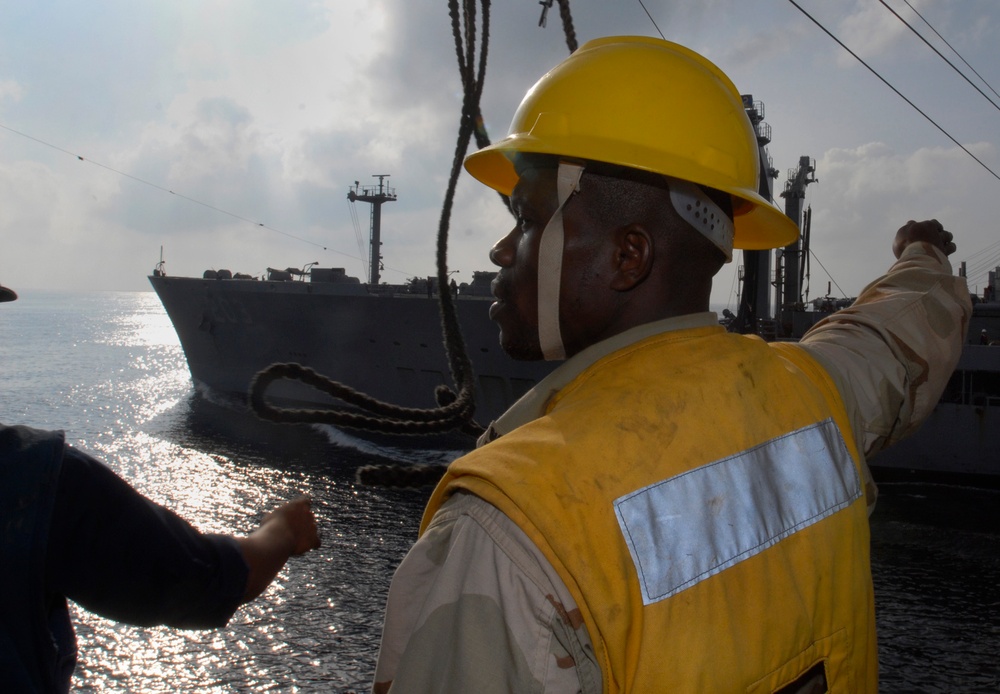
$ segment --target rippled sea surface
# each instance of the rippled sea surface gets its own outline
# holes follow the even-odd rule
[[[416,445],[420,439],[377,444],[327,428],[271,425],[193,388],[176,336],[154,293],[47,293],[22,291],[20,300],[0,307],[0,422],[65,430],[69,442],[103,460],[146,495],[176,511],[202,530],[243,534],[252,530],[263,513],[302,491],[312,495],[324,538],[321,550],[291,560],[263,597],[240,609],[225,629],[210,631],[134,628],[74,608],[80,652],[73,688],[82,692],[345,692],[369,690],[377,653],[384,600],[392,571],[414,539],[426,493],[363,487],[353,482],[357,466],[390,460],[417,464],[446,461],[455,453]],[[873,557],[883,692],[998,692],[1000,681],[1000,491],[915,484],[884,485],[873,523]]]

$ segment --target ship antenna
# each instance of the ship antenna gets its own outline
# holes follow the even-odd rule
[[[153,272],[154,276],[166,276],[165,267],[165,262],[163,256],[163,247],[161,244],[160,249],[160,255],[159,260],[155,267]]]
[[[397,197],[394,190],[385,186],[385,179],[389,178],[391,174],[375,174],[371,177],[379,179],[378,187],[361,187],[356,180],[354,188],[349,191],[348,198],[351,202],[360,201],[369,203],[372,207],[371,214],[369,247],[369,284],[374,287],[379,285],[382,258],[381,251],[381,207],[383,203],[395,201]]]

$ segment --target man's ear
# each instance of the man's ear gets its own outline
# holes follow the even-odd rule
[[[655,250],[653,237],[643,225],[633,223],[617,230],[614,236],[616,243],[614,251],[613,270],[610,288],[616,291],[629,291],[644,282],[651,272]]]

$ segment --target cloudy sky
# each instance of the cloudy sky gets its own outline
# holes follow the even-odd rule
[[[399,199],[383,208],[384,281],[434,274],[435,235],[455,144],[461,93],[446,0],[286,0],[280,3],[255,0],[95,0],[6,2],[0,30],[0,282],[23,293],[37,289],[145,290],[162,246],[168,275],[199,275],[209,267],[260,275],[268,267],[335,266],[364,278],[367,265],[357,234],[367,235],[369,207],[359,203],[353,214],[346,195],[353,182],[373,183],[372,174],[388,174]],[[802,155],[815,159],[817,182],[809,186],[806,201],[813,209],[813,268],[809,299],[831,293],[852,296],[889,265],[891,235],[908,219],[938,218],[954,231],[973,286],[981,290],[987,269],[1000,263],[997,201],[1000,191],[1000,90],[1000,5],[991,0],[796,0],[800,5],[937,123],[947,136],[839,46],[789,0],[615,0],[574,0],[571,9],[579,41],[610,34],[662,35],[706,55],[765,106],[778,191]],[[502,138],[524,90],[568,52],[556,8],[542,29],[538,0],[506,0],[493,4],[483,115],[491,139]],[[487,249],[510,225],[497,198],[463,174],[451,222],[450,264],[461,280],[488,266]],[[712,301],[719,307],[735,301],[737,260],[719,276]],[[892,7],[973,82],[974,88],[885,7]]]

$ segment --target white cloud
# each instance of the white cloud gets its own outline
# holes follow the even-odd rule
[[[23,90],[20,84],[14,80],[0,80],[0,103],[4,100],[19,101],[22,96]]]
[[[893,233],[908,220],[936,218],[954,233],[959,248],[954,261],[970,260],[991,243],[997,232],[997,223],[982,202],[995,186],[982,176],[966,153],[954,147],[925,147],[902,156],[881,143],[870,143],[850,150],[835,149],[827,152],[817,162],[817,177],[821,180],[812,191],[816,200],[836,200],[836,205],[815,206],[813,250],[847,293],[853,295],[887,267],[892,258],[888,251]],[[981,143],[969,148],[980,158],[996,160],[996,148],[990,143]]]
[[[879,3],[862,0],[857,0],[854,10],[840,21],[836,34],[846,45],[863,58],[868,59],[888,51],[895,43],[899,37],[908,31],[904,24]],[[841,53],[838,59],[841,64],[853,64],[854,58]]]
[[[447,4],[439,0],[257,4],[209,0],[132,4],[114,10],[60,1],[23,5],[0,26],[0,123],[37,140],[0,129],[0,278],[21,286],[88,286],[93,288],[146,289],[145,276],[164,244],[171,274],[197,274],[211,266],[253,272],[317,261],[363,274],[346,194],[355,179],[369,184],[373,173],[389,173],[400,199],[384,209],[385,261],[392,281],[433,272],[434,242],[455,145],[461,95]],[[946,216],[959,229],[990,229],[986,202],[995,196],[997,182],[856,64],[848,70],[833,60],[842,50],[790,5],[714,0],[710,3],[645,3],[665,36],[702,52],[728,72],[740,89],[767,103],[775,168],[785,172],[803,155],[816,156],[818,183],[809,187],[806,202],[814,208],[814,244],[834,268],[866,280],[883,269],[888,237],[908,216]],[[946,69],[928,69],[940,61],[911,38],[903,40],[900,23],[876,3],[801,2],[807,10],[888,69],[950,128],[996,171],[996,112]],[[567,53],[558,12],[550,12],[546,29],[537,27],[540,9],[535,2],[494,3],[482,113],[491,138],[501,138],[525,89]],[[510,219],[494,194],[463,175],[451,220],[451,265],[463,273],[488,268],[487,248],[509,228]],[[999,55],[993,36],[1000,10],[988,1],[911,2],[989,78]],[[575,3],[572,9],[578,41],[618,33],[658,34],[639,3]],[[723,298],[733,283],[728,275],[716,283]],[[85,156],[82,161],[45,144]],[[367,207],[356,210],[367,228]],[[969,246],[989,232],[974,231]],[[53,267],[47,277],[32,268]]]

